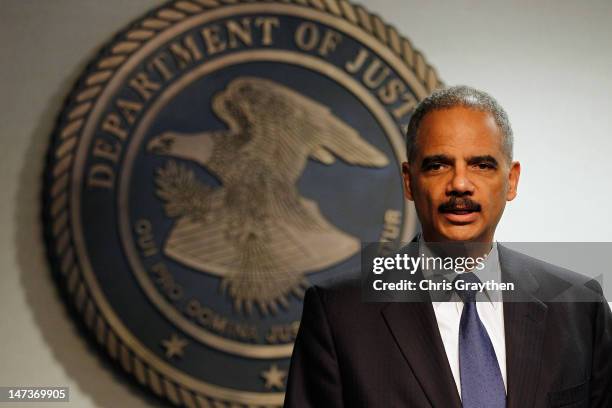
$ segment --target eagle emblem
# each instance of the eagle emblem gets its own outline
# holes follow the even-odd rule
[[[173,158],[156,171],[157,196],[163,201],[166,215],[177,220],[164,242],[165,255],[198,271],[221,278],[220,288],[231,297],[236,310],[250,314],[256,306],[262,314],[276,313],[279,307],[288,307],[289,295],[301,296],[308,285],[304,275],[329,267],[354,255],[360,248],[359,239],[341,230],[329,222],[321,212],[316,202],[301,195],[296,185],[310,158],[329,166],[339,159],[351,165],[378,168],[387,166],[389,161],[385,154],[370,144],[353,128],[334,115],[329,108],[316,101],[272,80],[253,77],[239,77],[230,82],[225,89],[212,98],[212,110],[226,125],[228,129],[187,134],[170,131],[155,136],[147,145],[148,152]],[[192,162],[204,168],[221,182],[221,187],[212,187],[197,180],[195,173],[176,160]]]

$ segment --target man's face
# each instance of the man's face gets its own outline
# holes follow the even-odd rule
[[[490,113],[462,107],[430,111],[422,120],[416,138],[416,147],[413,160],[403,164],[403,169],[406,198],[413,201],[423,229],[424,239],[428,242],[462,241],[491,242],[497,225],[505,207],[505,203],[515,198],[521,165],[517,162],[509,163],[502,150],[502,133]]]

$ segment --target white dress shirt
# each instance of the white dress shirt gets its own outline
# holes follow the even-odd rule
[[[459,332],[460,320],[463,308],[463,303],[455,293],[450,301],[442,302],[436,301],[432,302],[439,330],[454,379],[460,396],[461,396],[461,388],[459,364]],[[498,362],[505,387],[507,392],[506,358],[503,304],[500,293],[486,293],[485,299],[477,302],[477,312],[491,340]],[[475,275],[482,281],[493,279],[497,282],[501,282],[501,272],[496,242],[494,243],[490,252],[484,262],[486,266],[481,270],[474,270]],[[419,243],[419,254],[431,255],[421,236]],[[426,278],[436,272],[423,269],[423,273]]]

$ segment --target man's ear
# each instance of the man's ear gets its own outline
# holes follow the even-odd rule
[[[517,196],[517,192],[520,175],[521,169],[520,162],[516,161],[512,162],[508,176],[509,186],[506,199],[507,201],[511,201]]]
[[[402,173],[404,189],[404,194],[405,198],[411,201],[414,201],[411,189],[410,180],[410,172],[409,163],[407,162],[403,162],[402,165]]]

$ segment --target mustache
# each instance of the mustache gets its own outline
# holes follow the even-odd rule
[[[460,211],[481,212],[481,205],[467,197],[461,197],[453,196],[446,202],[441,204],[438,208],[439,211],[443,213],[447,212]]]

